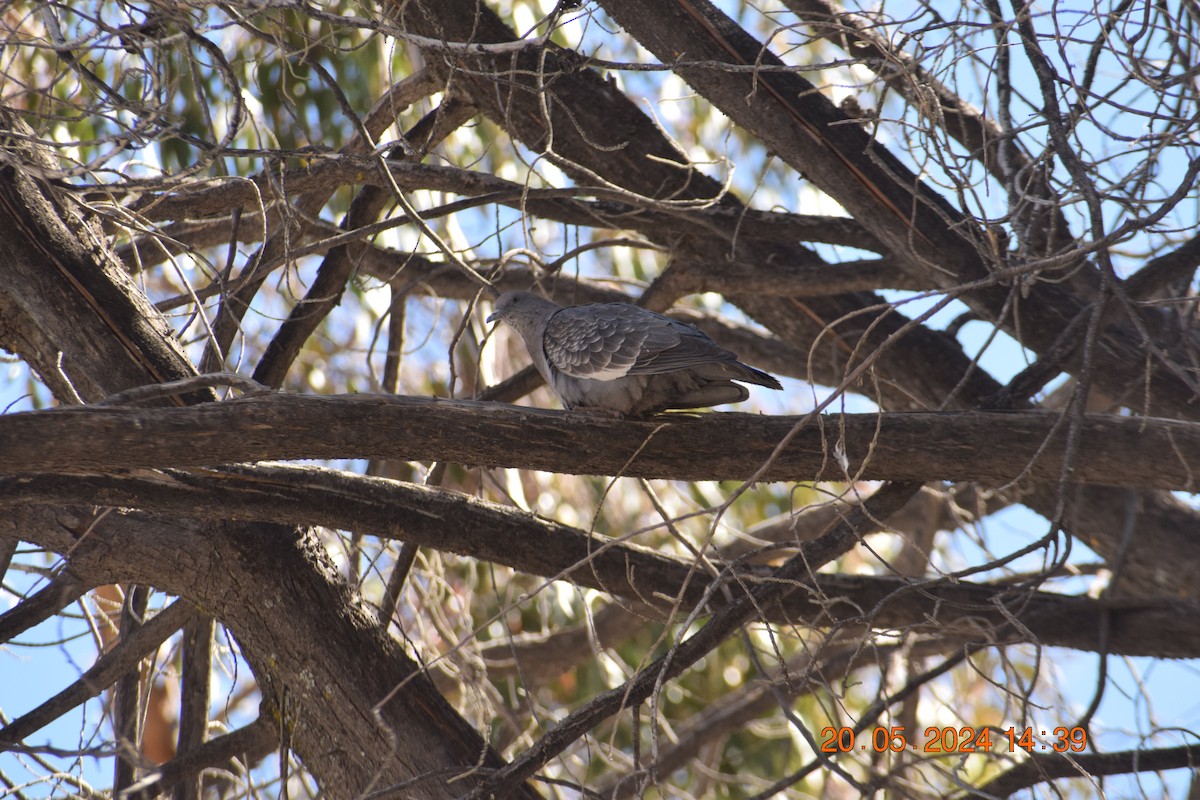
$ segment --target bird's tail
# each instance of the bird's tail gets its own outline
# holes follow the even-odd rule
[[[728,360],[714,361],[692,369],[694,374],[711,381],[732,380],[764,386],[776,390],[780,390],[784,387],[777,379],[767,373],[735,360]]]
[[[736,367],[736,374],[732,374],[728,377],[741,381],[763,386],[777,390],[782,390],[783,386],[775,377],[765,372],[749,366],[740,362],[734,362],[732,366]]]

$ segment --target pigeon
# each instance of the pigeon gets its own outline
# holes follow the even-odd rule
[[[773,376],[738,361],[735,354],[722,348],[698,328],[645,309],[626,303],[601,303],[565,307],[526,291],[507,291],[499,297],[487,322],[502,321],[520,333],[535,366],[567,410],[590,410],[617,416],[640,416],[669,409],[690,409],[744,401],[750,392],[736,380],[780,390],[784,387]]]

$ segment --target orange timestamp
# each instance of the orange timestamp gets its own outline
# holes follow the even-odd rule
[[[1085,728],[1060,726],[1047,730],[1032,727],[1016,728],[933,726],[927,727],[917,743],[910,743],[905,734],[904,725],[889,728],[877,727],[861,740],[860,734],[850,727],[825,727],[820,730],[820,751],[824,753],[845,753],[854,751],[899,752],[910,749],[933,754],[953,754],[1027,751],[1081,752],[1087,748],[1087,732]]]

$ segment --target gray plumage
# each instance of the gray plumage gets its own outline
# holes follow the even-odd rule
[[[609,303],[563,307],[529,292],[511,291],[501,295],[487,321],[504,321],[521,335],[536,368],[567,409],[592,409],[631,417],[663,410],[697,408],[746,400],[750,391],[735,380],[782,390],[781,384],[771,375],[739,362],[735,354],[718,346],[712,339],[695,327],[631,304]]]

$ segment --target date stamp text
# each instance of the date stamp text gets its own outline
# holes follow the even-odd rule
[[[829,727],[820,729],[820,750],[824,753],[844,753],[856,751],[899,752],[909,749],[932,754],[956,754],[1027,751],[1081,752],[1087,748],[1087,730],[1081,727],[1057,727],[1045,729],[1031,727],[1017,728],[930,726],[925,729],[922,736],[910,741],[903,726],[873,728],[856,733],[851,727]]]

